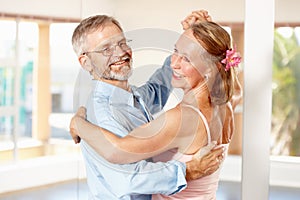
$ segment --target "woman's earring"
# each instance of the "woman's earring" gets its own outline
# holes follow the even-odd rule
[[[205,74],[204,77],[205,80],[208,80],[209,78],[208,74]]]

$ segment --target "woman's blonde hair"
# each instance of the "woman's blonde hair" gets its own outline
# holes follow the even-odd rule
[[[194,36],[201,45],[206,51],[208,56],[204,56],[204,62],[208,65],[214,65],[213,67],[216,72],[214,77],[212,77],[212,82],[209,87],[210,91],[210,100],[213,105],[221,105],[227,103],[231,98],[233,94],[234,86],[234,80],[235,72],[233,68],[226,71],[225,68],[225,64],[220,62],[226,57],[226,51],[231,48],[231,38],[229,34],[226,30],[216,23],[212,22],[204,21],[206,22],[200,22],[190,26]]]

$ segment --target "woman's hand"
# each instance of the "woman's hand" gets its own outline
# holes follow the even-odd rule
[[[197,22],[206,21],[212,21],[212,19],[210,15],[209,16],[208,11],[204,10],[200,10],[198,11],[194,11],[189,15],[182,21],[181,22],[183,29],[183,30],[187,30],[189,28],[194,24]]]
[[[80,139],[80,134],[77,127],[77,120],[84,119],[85,121],[86,117],[86,111],[85,107],[80,107],[77,111],[75,115],[72,118],[70,122],[69,129],[70,127],[70,134],[72,138],[75,143],[75,144],[80,143],[81,137]]]

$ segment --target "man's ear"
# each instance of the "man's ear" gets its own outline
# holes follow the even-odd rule
[[[93,71],[92,70],[92,66],[90,62],[90,58],[89,60],[88,56],[84,55],[80,55],[78,58],[80,64],[82,68],[89,72]]]

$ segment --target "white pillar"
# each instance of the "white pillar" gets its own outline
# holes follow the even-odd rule
[[[33,81],[35,89],[33,93],[34,98],[32,118],[33,118],[32,127],[32,132],[33,138],[46,142],[50,137],[50,131],[49,118],[51,111],[51,94],[50,87],[51,83],[50,72],[50,28],[50,23],[39,23],[39,38],[38,57],[34,67],[34,77]]]
[[[243,136],[242,173],[242,200],[265,200],[269,199],[269,149],[271,125],[272,81],[272,62],[273,48],[274,26],[274,0],[245,0],[245,40],[244,63],[244,104],[243,109],[244,113]]]

